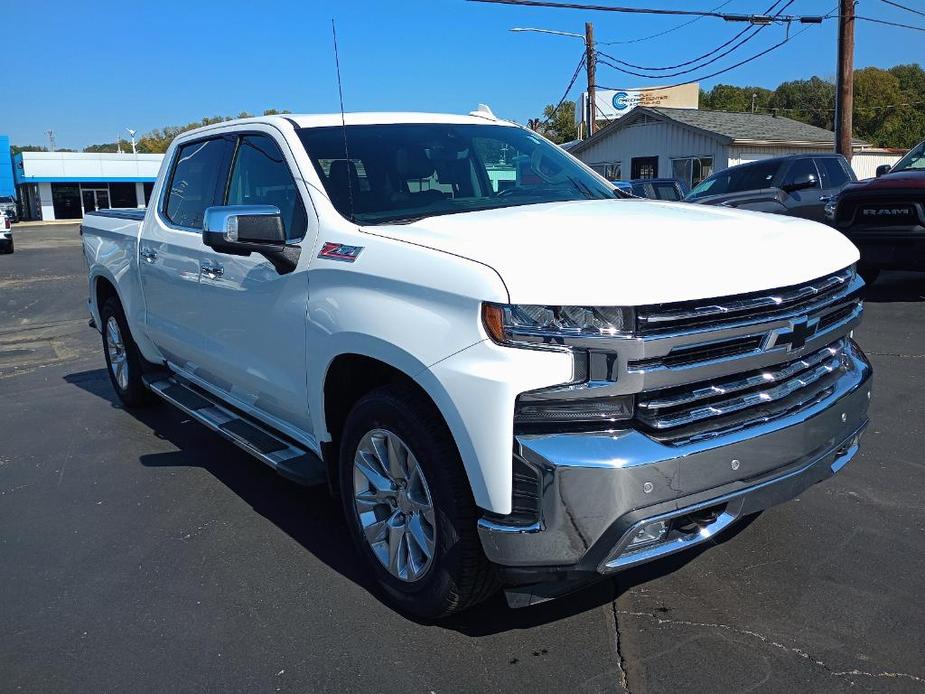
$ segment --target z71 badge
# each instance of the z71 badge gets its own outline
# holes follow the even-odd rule
[[[364,248],[360,246],[353,246],[332,242],[325,242],[322,247],[318,255],[319,258],[353,263]]]

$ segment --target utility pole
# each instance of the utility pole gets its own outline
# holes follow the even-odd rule
[[[838,39],[838,57],[836,87],[835,133],[835,151],[843,155],[850,161],[853,153],[852,142],[853,123],[854,51],[854,34],[855,20],[854,16],[856,0],[840,0]]]
[[[589,22],[585,22],[586,61],[588,112],[587,132],[589,137],[594,134],[596,107],[595,87],[596,75],[596,55],[593,32],[593,24]]]
[[[49,148],[52,152],[56,151],[56,139],[54,133],[52,129],[46,131],[49,141],[50,148]]]

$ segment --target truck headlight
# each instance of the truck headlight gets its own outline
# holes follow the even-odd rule
[[[633,335],[635,320],[633,308],[625,307],[547,306],[539,305],[504,305],[485,303],[482,309],[483,324],[489,336],[498,344],[534,346],[551,345],[572,346],[577,339],[627,336]]]
[[[602,351],[605,345],[596,346],[595,341],[604,338],[632,337],[635,325],[635,315],[632,308],[624,307],[549,306],[533,305],[502,305],[485,303],[482,310],[482,317],[486,332],[498,344],[517,347],[568,350],[574,354],[575,376],[572,382],[521,394],[517,398],[514,415],[515,427],[552,426],[558,429],[575,427],[598,426],[633,418],[635,411],[635,396],[614,393],[615,381],[591,381],[588,367],[591,350]],[[614,350],[614,341],[609,341],[606,345],[607,352]]]

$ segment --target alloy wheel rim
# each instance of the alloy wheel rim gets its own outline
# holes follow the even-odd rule
[[[107,322],[106,335],[106,342],[110,365],[110,369],[115,380],[119,387],[124,390],[128,387],[128,366],[126,358],[124,343],[118,323],[114,316],[110,316]]]
[[[393,577],[405,582],[413,582],[421,579],[432,565],[436,542],[435,514],[428,484],[416,457],[400,437],[386,429],[375,429],[368,432],[360,441],[355,454],[353,472],[355,507],[362,535],[381,564]]]

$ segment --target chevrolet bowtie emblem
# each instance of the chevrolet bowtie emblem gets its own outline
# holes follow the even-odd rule
[[[800,317],[791,321],[789,328],[783,328],[772,332],[767,349],[786,346],[788,351],[798,350],[804,347],[808,339],[812,338],[818,331],[819,318],[816,318],[811,320],[806,317]]]

